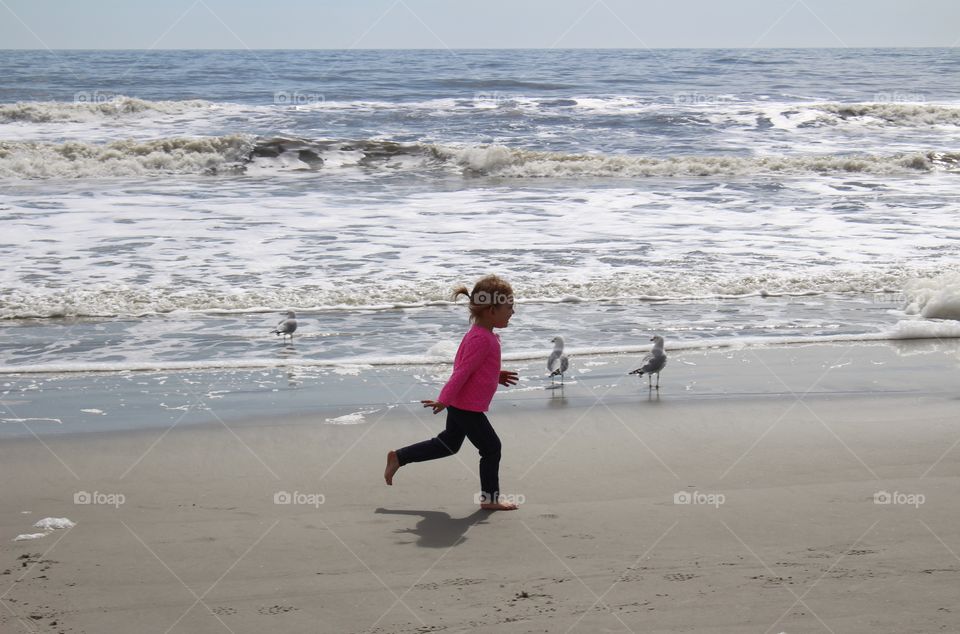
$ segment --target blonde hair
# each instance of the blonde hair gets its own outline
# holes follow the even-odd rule
[[[487,275],[476,282],[472,291],[468,291],[467,287],[462,285],[454,288],[451,300],[455,301],[462,295],[469,298],[470,321],[475,322],[481,313],[489,308],[513,302],[513,289],[507,281],[496,275]]]

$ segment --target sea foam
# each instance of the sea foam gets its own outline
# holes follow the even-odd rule
[[[960,320],[960,273],[950,272],[931,279],[919,279],[910,281],[905,287],[904,292],[908,299],[905,310],[908,314],[919,315],[928,319],[939,319]]]

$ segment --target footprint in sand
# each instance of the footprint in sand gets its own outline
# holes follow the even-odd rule
[[[229,616],[237,614],[236,608],[219,606],[212,609],[213,613],[220,616]]]
[[[433,582],[418,584],[414,587],[421,590],[437,590],[445,586],[450,586],[459,587],[483,583],[484,579],[457,578],[440,581],[442,582]]]
[[[266,615],[276,615],[293,611],[298,610],[298,608],[291,606],[285,606],[273,605],[275,606],[262,607],[257,610],[259,614]]]
[[[671,581],[685,581],[693,579],[700,575],[696,575],[687,573],[672,573],[670,574],[664,575],[664,579]]]
[[[752,580],[758,580],[762,581],[762,587],[780,587],[786,585],[795,585],[792,576],[784,577],[776,577],[765,575],[755,576],[749,578]]]

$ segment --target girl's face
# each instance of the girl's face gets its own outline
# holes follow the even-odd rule
[[[510,319],[514,313],[513,301],[510,301],[506,303],[493,306],[490,310],[490,323],[495,328],[503,328],[507,327]]]

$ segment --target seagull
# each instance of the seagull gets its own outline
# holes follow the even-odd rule
[[[641,362],[644,365],[628,374],[647,375],[650,388],[656,387],[657,391],[659,388],[659,379],[660,373],[667,363],[667,357],[663,350],[664,340],[661,336],[655,335],[651,339],[654,343],[653,347],[650,353],[643,358]],[[657,374],[657,379],[656,386],[652,385],[651,374]]]
[[[279,322],[275,330],[271,331],[273,333],[284,337],[288,334],[292,341],[293,333],[297,330],[298,324],[294,311],[287,311],[287,318]]]
[[[559,375],[561,379],[561,386],[563,385],[564,375],[569,367],[569,361],[567,356],[563,354],[564,344],[562,337],[556,336],[551,340],[554,344],[554,348],[547,362],[547,368],[551,373],[551,385],[553,385],[553,377]]]

